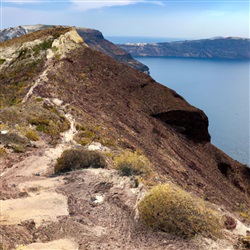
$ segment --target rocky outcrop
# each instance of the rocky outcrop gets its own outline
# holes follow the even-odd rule
[[[178,131],[186,135],[193,140],[197,142],[210,142],[210,136],[208,130],[208,119],[206,115],[202,112],[198,112],[182,110],[173,110],[166,112],[152,115],[164,123],[169,124],[176,127]]]
[[[100,31],[91,29],[77,28],[79,35],[83,38],[84,42],[94,49],[104,53],[110,56],[120,62],[128,65],[143,72],[148,74],[149,70],[149,68],[141,63],[133,59],[131,55],[127,52],[121,49],[120,48],[109,41],[105,39]]]
[[[87,45],[94,49],[102,52],[112,57],[118,61],[122,63],[126,64],[136,69],[148,74],[150,69],[145,65],[133,59],[131,55],[104,38],[101,32],[97,30],[82,28],[78,27],[77,31]],[[24,26],[20,26],[13,28],[8,28],[0,31],[0,42],[6,41],[14,38],[22,36],[26,34],[41,30],[48,29],[54,26],[48,25],[26,25]]]
[[[133,56],[153,56],[176,57],[198,58],[202,58],[241,59],[249,59],[250,57],[249,46],[250,48],[250,39],[244,38],[237,38],[229,37],[227,38],[219,38],[211,39],[195,40],[175,42],[156,43],[152,44],[148,43],[124,44],[118,46],[123,49],[129,53]]]

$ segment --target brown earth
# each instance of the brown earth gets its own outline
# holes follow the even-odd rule
[[[241,203],[249,208],[250,202],[249,198],[250,190],[250,169],[232,159],[211,144],[208,132],[208,119],[202,111],[190,105],[181,97],[172,90],[157,83],[150,77],[129,67],[119,64],[110,57],[89,48],[82,47],[69,54],[66,60],[55,62],[53,69],[48,74],[49,82],[36,88],[35,93],[40,96],[52,98],[59,96],[66,103],[73,104],[78,113],[76,121],[81,124],[91,123],[101,127],[107,137],[114,137],[119,146],[138,150],[147,156],[153,163],[156,170],[161,174],[167,177],[186,189],[194,192],[209,201],[222,205],[231,210],[238,210]],[[85,78],[80,78],[84,72]]]
[[[74,249],[181,249],[186,250],[197,249],[240,249],[237,234],[244,235],[249,228],[247,217],[250,206],[250,169],[232,159],[211,144],[208,129],[208,118],[202,111],[190,105],[174,91],[161,85],[145,74],[119,63],[110,57],[87,47],[83,42],[62,57],[50,57],[44,65],[43,72],[28,81],[37,83],[30,94],[22,93],[26,104],[43,100],[47,109],[60,114],[61,119],[67,118],[70,124],[69,130],[61,134],[55,146],[49,144],[49,135],[39,132],[40,142],[29,142],[25,153],[15,153],[4,144],[4,135],[0,134],[2,146],[7,153],[0,156],[1,184],[1,220],[0,233],[4,246],[14,249],[22,244],[28,249],[62,249],[66,247]],[[142,184],[138,186],[133,177],[121,177],[112,167],[111,155],[120,150],[128,148],[143,154],[149,159],[158,175],[158,183],[170,181],[214,204],[221,213],[231,214],[236,220],[240,219],[244,224],[237,222],[236,232],[225,230],[223,238],[216,241],[199,236],[188,240],[181,239],[170,234],[152,231],[146,228],[137,220],[136,203],[144,194],[148,187]],[[53,170],[56,160],[65,149],[80,146],[73,140],[82,133],[88,136],[88,142],[99,141],[110,149],[106,152],[108,169],[90,169],[73,171],[63,175],[55,176]],[[8,113],[8,107],[0,111],[0,116]],[[17,104],[16,108],[21,110],[24,104]],[[16,129],[15,124],[8,123]],[[244,220],[240,215],[246,215]],[[20,113],[16,115],[22,118]]]

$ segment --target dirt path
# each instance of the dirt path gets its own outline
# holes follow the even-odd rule
[[[42,223],[46,223],[56,221],[58,216],[68,215],[67,197],[56,192],[48,192],[44,191],[36,194],[29,193],[29,197],[9,200],[5,200],[1,202],[1,206],[2,214],[0,218],[1,225],[16,225],[26,220],[33,220],[38,228]]]
[[[75,126],[75,122],[73,118],[70,114],[65,115],[70,122],[70,129],[62,134],[61,143],[57,145],[57,146],[53,148],[49,147],[44,143],[44,149],[39,150],[36,154],[26,158],[22,161],[15,164],[9,169],[1,173],[1,176],[6,176],[13,175],[18,176],[29,177],[35,175],[44,176],[50,172],[51,174],[51,167],[55,162],[57,158],[61,155],[64,150],[70,147],[75,144],[73,137],[76,132]]]
[[[73,241],[75,240],[69,239],[59,239],[61,240],[57,240],[45,243],[33,243],[25,246],[25,250],[62,250],[78,250],[78,244]]]
[[[47,174],[53,172],[53,164],[63,151],[74,144],[73,139],[75,131],[75,126],[73,117],[68,113],[66,116],[70,122],[70,129],[62,134],[62,138],[61,143],[54,148],[51,148],[46,145],[37,151],[36,155],[32,155],[17,163],[2,173],[0,178],[5,180],[10,185],[16,187],[19,191],[27,194],[26,197],[15,199],[0,200],[1,204],[0,225],[17,225],[28,220],[34,221],[37,228],[43,225],[58,221],[58,216],[68,216],[69,212],[68,205],[68,197],[55,191],[59,186],[64,184],[63,177],[49,178]],[[44,244],[40,243],[28,245],[26,249],[79,249],[75,241],[63,239]]]

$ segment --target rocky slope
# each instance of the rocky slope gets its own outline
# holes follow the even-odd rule
[[[94,49],[102,52],[112,57],[118,61],[148,74],[149,68],[141,63],[133,59],[131,55],[104,38],[101,32],[96,30],[83,28],[78,27],[77,30],[79,34],[83,39],[90,47]],[[8,28],[0,31],[0,42],[6,41],[35,31],[47,29],[53,27],[52,25],[43,25],[26,25],[15,27]]]
[[[152,44],[148,43],[124,44],[118,46],[129,53],[133,56],[155,56],[176,57],[199,58],[204,58],[237,59],[250,59],[250,39],[244,38],[237,38],[229,37],[227,38],[219,38],[188,41],[157,43]]]
[[[211,144],[208,129],[208,118],[202,111],[190,105],[174,91],[155,82],[150,76],[118,62],[110,57],[89,47],[73,28],[58,27],[32,33],[0,44],[1,66],[0,132],[1,204],[0,231],[2,236],[2,248],[17,249],[182,249],[239,249],[244,246],[238,240],[246,236],[249,229],[250,189],[250,172],[249,168],[235,161]],[[227,215],[234,218],[235,224],[230,230],[223,229],[224,237],[216,240],[200,235],[191,239],[184,239],[171,234],[152,230],[145,227],[140,222],[136,208],[139,201],[152,186],[170,182],[206,201],[222,215]],[[103,169],[83,169],[55,175],[54,168],[58,158],[64,150],[72,148],[83,148],[97,151],[105,157],[107,167]],[[145,156],[149,161],[153,172],[148,178],[134,174],[123,177],[114,167],[114,158],[126,150]]]

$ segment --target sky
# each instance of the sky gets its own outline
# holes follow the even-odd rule
[[[63,0],[1,0],[0,11],[1,29],[20,25],[43,24],[68,25],[73,26],[90,28],[100,30],[106,36],[164,37],[193,39],[208,38],[220,36],[224,36],[249,37],[249,4],[249,0],[164,0]]]

